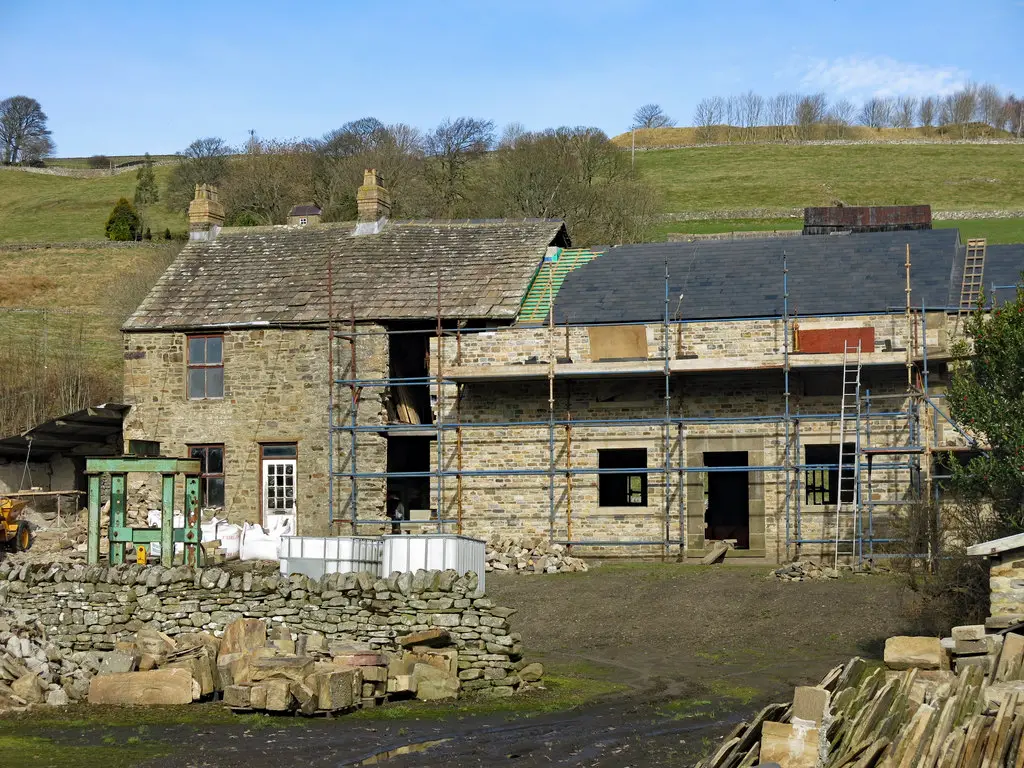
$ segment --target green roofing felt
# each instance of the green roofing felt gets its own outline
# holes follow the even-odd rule
[[[546,321],[552,304],[566,276],[573,270],[595,259],[601,253],[585,249],[563,249],[559,248],[551,261],[546,260],[539,265],[521,306],[518,318],[518,324],[541,324]]]

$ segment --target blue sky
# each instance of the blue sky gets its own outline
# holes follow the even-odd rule
[[[239,145],[251,128],[264,137],[291,138],[313,137],[363,115],[428,128],[447,116],[471,115],[493,119],[499,126],[517,120],[531,130],[560,125],[595,125],[613,135],[627,129],[636,106],[656,101],[684,125],[701,97],[753,90],[767,95],[781,91],[824,91],[832,97],[856,101],[871,95],[946,92],[969,79],[1024,93],[1024,0],[887,0],[814,0],[661,2],[654,0],[474,2],[272,2],[224,0],[163,2],[64,2],[3,0],[3,41],[0,50],[0,98],[21,93],[38,99],[47,113],[59,155],[172,153],[199,136],[218,136]]]

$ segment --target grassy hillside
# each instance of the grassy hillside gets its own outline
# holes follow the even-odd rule
[[[63,157],[61,158],[48,158],[46,162],[48,166],[52,167],[75,168],[89,168],[89,157]],[[112,161],[115,167],[129,162],[136,162],[144,159],[144,155],[129,155],[127,156],[108,156],[109,160]],[[158,162],[167,161],[175,159],[175,155],[152,155],[151,157],[154,162]]]
[[[677,127],[642,129],[624,132],[612,138],[613,142],[625,148],[633,146],[634,141],[637,148],[650,149],[686,146],[702,143],[738,144],[745,141],[779,141],[780,129],[774,126],[760,126],[748,129],[734,127],[730,130],[725,126],[717,126],[713,131],[711,140],[699,137],[695,127]],[[882,143],[900,141],[953,141],[962,139],[958,128],[929,129],[919,128],[906,129],[894,128],[874,129],[861,126],[844,127],[841,137],[835,128],[827,126],[818,126],[809,138],[816,140],[835,140]],[[1014,139],[1013,133],[1002,130],[996,130],[985,124],[975,123],[968,127],[968,139]],[[797,137],[794,126],[785,126],[780,130],[786,140],[795,141]]]
[[[810,205],[827,205],[838,199],[850,205],[929,203],[938,210],[975,210],[1024,209],[1024,144],[976,145],[928,144],[879,144],[835,146],[736,144],[706,147],[637,152],[637,169],[660,194],[660,208],[665,213],[730,209],[766,209],[756,215],[767,216]],[[119,196],[133,197],[135,173],[91,179],[79,179],[0,170],[0,241],[64,242],[102,238],[105,220]],[[663,222],[650,235],[661,240],[668,231],[700,232],[797,227],[796,219],[781,224],[755,219],[742,222]],[[990,237],[993,242],[1024,242],[1024,220],[960,223],[963,231]],[[157,204],[145,213],[153,233],[185,231],[186,219]],[[159,165],[154,171],[162,188],[172,168]]]
[[[122,398],[122,353],[119,327],[180,249],[181,243],[121,247],[60,249],[4,250],[0,244],[0,272],[4,275],[0,301],[0,427],[0,435],[9,434],[49,418],[87,405]]]
[[[85,179],[30,173],[14,170],[0,171],[0,241],[63,242],[104,238],[104,226],[111,210],[119,197],[133,198],[136,181],[134,173]],[[156,236],[167,228],[174,232],[183,232],[187,227],[185,216],[168,212],[159,202],[144,212],[147,224]],[[158,184],[163,188],[170,172],[170,166],[157,166],[155,172]]]
[[[636,155],[637,170],[662,194],[661,207],[666,211],[796,207],[827,205],[837,198],[850,205],[883,205],[929,203],[936,209],[968,209],[987,210],[1024,208],[1024,144],[1002,145],[889,145],[808,146],[792,145],[740,145],[645,151]]]

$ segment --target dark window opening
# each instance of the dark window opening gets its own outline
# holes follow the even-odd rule
[[[425,332],[392,333],[389,337],[389,369],[391,379],[410,379],[419,380],[394,383],[389,388],[387,404],[389,421],[393,423],[412,424],[432,424],[428,360],[428,340],[433,334]],[[410,327],[396,330],[415,330]]]
[[[187,386],[189,399],[218,399],[224,396],[223,335],[213,335],[209,336],[188,336],[188,369]]]
[[[387,510],[389,517],[395,520],[410,520],[410,510],[429,510],[431,502],[429,476],[422,477],[388,477],[387,482]],[[430,466],[433,442],[431,438],[418,436],[400,436],[390,435],[387,442],[387,472],[397,473],[430,472]]]
[[[707,472],[705,527],[705,539],[715,541],[733,541],[736,549],[749,549],[749,470],[745,469],[749,464],[747,451],[731,451],[727,452],[703,452],[704,467],[721,469]]]
[[[839,460],[840,454],[839,444],[805,445],[805,463],[809,466],[805,471],[805,500],[808,505],[824,506],[837,505],[840,476]],[[854,459],[855,443],[846,443],[843,450],[844,464],[842,469],[843,503],[852,503],[854,499],[855,471]],[[813,469],[810,465],[816,465]]]
[[[981,451],[974,449],[967,449],[963,450],[949,451],[934,454],[932,479],[933,479],[937,497],[941,498],[951,493],[953,489],[952,481],[955,466],[967,467],[973,459],[982,455]]]
[[[223,507],[225,497],[224,444],[214,444],[212,445],[197,445],[189,446],[189,454],[191,458],[200,460],[201,467],[200,482],[200,504],[202,508],[217,507]]]
[[[133,456],[142,457],[156,457],[160,455],[160,443],[156,441],[130,439],[128,442],[128,454]]]
[[[276,458],[297,458],[297,444],[264,444],[261,448],[263,459]]]
[[[622,472],[599,474],[599,507],[647,506],[648,500],[647,449],[604,449],[598,451],[598,469],[635,470],[634,472]]]

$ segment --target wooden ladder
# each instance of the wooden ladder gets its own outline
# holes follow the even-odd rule
[[[964,266],[959,307],[959,318],[968,315],[976,309],[982,293],[987,239],[968,239]]]

